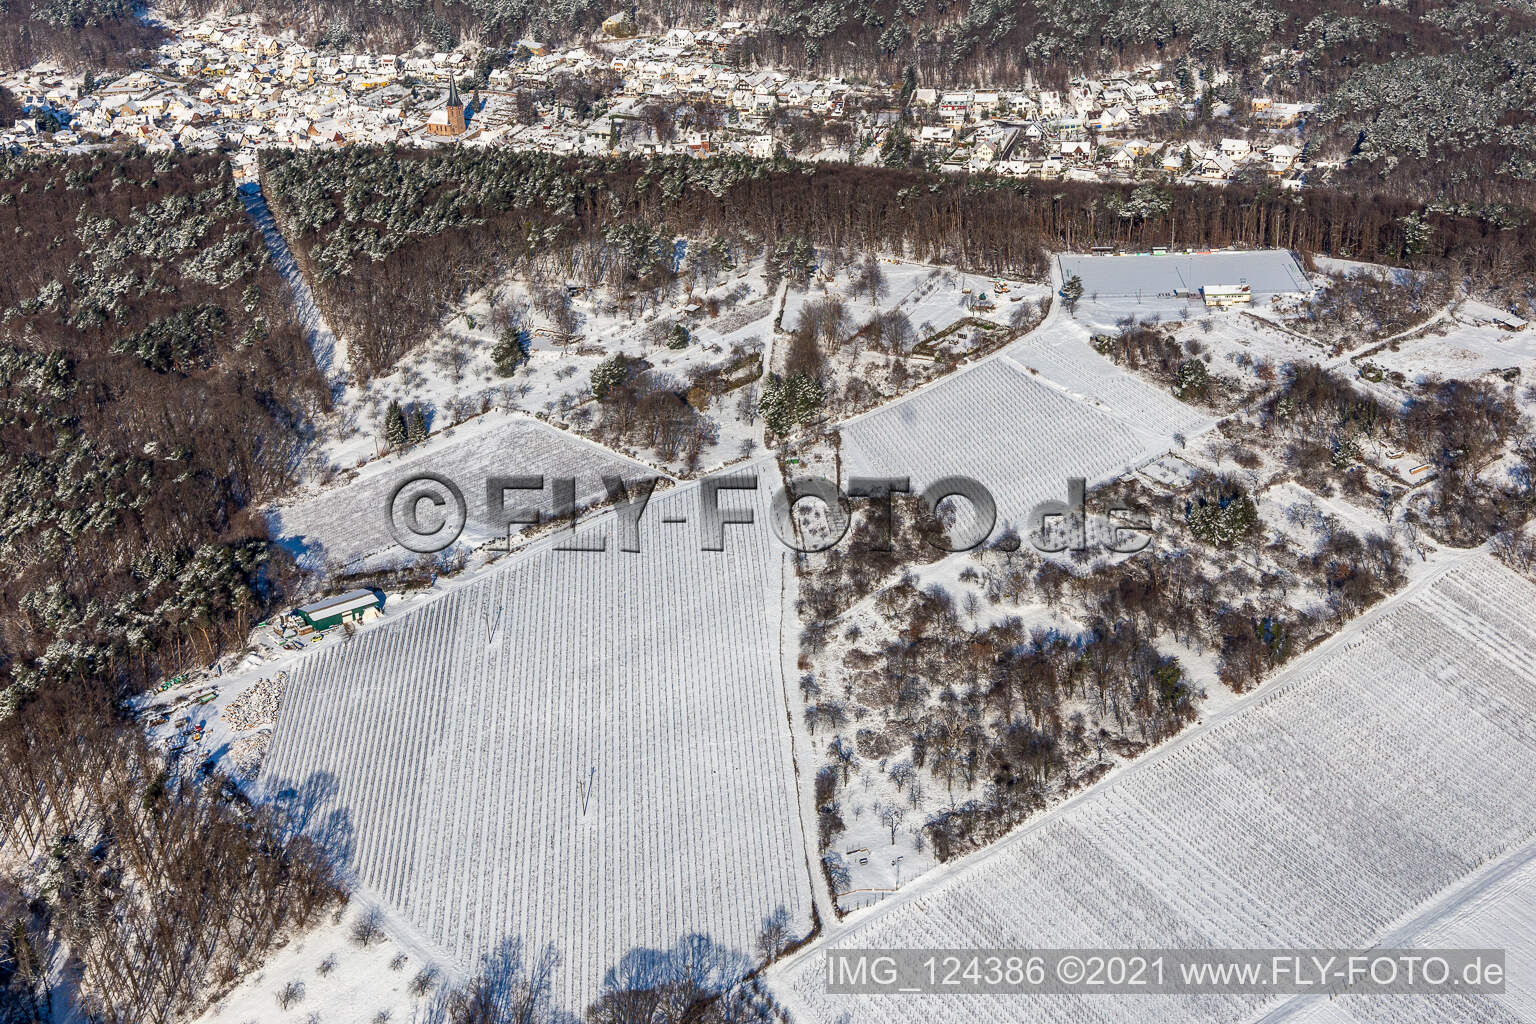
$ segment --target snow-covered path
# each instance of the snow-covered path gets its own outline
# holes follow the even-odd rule
[[[798,582],[792,553],[785,551],[780,553],[780,674],[785,694],[787,718],[795,767],[794,778],[802,832],[806,839],[804,846],[813,906],[816,912],[818,926],[823,929],[840,919],[826,874],[819,863],[820,852],[811,844],[811,837],[816,835],[817,810],[815,800],[815,777],[820,758],[805,723],[803,702],[797,695],[791,682],[798,674],[800,624],[797,612]]]
[[[248,216],[261,232],[275,267],[287,282],[292,292],[296,316],[307,332],[307,338],[317,366],[326,378],[334,397],[343,391],[349,372],[346,345],[324,321],[314,295],[280,231],[258,183],[248,183],[240,187],[239,193]]]

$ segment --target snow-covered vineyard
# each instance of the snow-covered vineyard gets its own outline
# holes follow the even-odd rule
[[[329,835],[364,887],[393,907],[431,942],[465,967],[509,937],[533,951],[552,943],[561,958],[555,990],[561,1004],[579,1011],[594,998],[605,973],[629,952],[669,948],[692,931],[749,957],[764,918],[783,906],[797,935],[810,928],[809,884],[779,664],[781,551],[766,524],[767,474],[761,491],[723,491],[722,507],[756,507],[758,526],[728,527],[724,553],[701,551],[696,486],[656,496],[641,521],[641,551],[562,552],[545,542],[433,602],[309,659],[294,673],[263,779],[267,792],[308,807],[317,833]],[[606,534],[612,515],[590,522],[583,536]]]
[[[1175,435],[1203,430],[1212,420],[1108,363],[1089,348],[1085,331],[1075,325],[1056,323],[994,358],[985,359],[907,398],[850,422],[841,429],[848,475],[910,476],[916,490],[944,477],[960,474],[980,481],[997,501],[997,521],[1023,529],[1028,512],[1042,501],[1065,499],[1068,478],[1081,477],[1092,487],[1159,456],[1176,445]],[[969,529],[969,511],[958,510],[961,531]]]
[[[924,882],[833,938],[843,948],[966,947],[1363,947],[1402,936],[1403,925],[1500,858],[1525,856],[1536,829],[1536,628],[1518,612],[1536,602],[1536,586],[1483,555],[1467,555],[1359,622],[1250,699],[942,877]],[[943,1001],[947,1021],[1234,1021],[1264,1017],[1279,1001],[1263,997],[1143,997],[1124,999],[953,996]],[[895,1024],[931,1020],[932,1002],[908,996],[828,996],[822,954],[818,949],[784,965],[779,985],[802,1021]],[[1495,997],[1459,997],[1446,1020],[1525,1020],[1531,993],[1519,989],[1508,1009]],[[1376,1001],[1360,1020],[1422,1020],[1429,1008],[1404,1001]],[[1530,922],[1517,905],[1506,912],[1523,924],[1486,942],[1503,947]]]
[[[1403,998],[1370,1001],[1295,997],[1267,1015],[1266,1024],[1417,1024],[1427,1020],[1479,1021],[1488,1024],[1524,1024],[1536,1018],[1536,962],[1524,952],[1536,948],[1536,843],[1531,843],[1474,875],[1389,939],[1393,947],[1482,949],[1501,948],[1510,951],[1505,962],[1507,974],[1504,993],[1496,996],[1444,996],[1427,1010],[1439,1010],[1439,1017],[1429,1016],[1423,999]]]
[[[272,535],[292,548],[305,563],[317,566],[329,563],[355,568],[370,567],[372,562],[399,558],[403,553],[391,535],[385,508],[395,487],[428,471],[458,484],[468,508],[463,540],[467,543],[483,543],[505,536],[490,521],[485,484],[489,476],[545,476],[545,491],[520,493],[508,499],[509,505],[536,505],[547,515],[554,509],[550,478],[575,477],[577,505],[585,506],[604,497],[603,474],[615,474],[627,480],[657,475],[655,471],[531,418],[492,413],[433,437],[403,456],[386,457],[364,466],[354,478],[321,493],[272,510],[268,517]]]
[[[1214,419],[1111,363],[1091,347],[1088,331],[1073,322],[1058,321],[1049,329],[1032,333],[1007,348],[1006,357],[1025,367],[1037,379],[1071,397],[1134,428],[1150,432],[1159,440],[1177,435],[1191,436],[1212,425]]]

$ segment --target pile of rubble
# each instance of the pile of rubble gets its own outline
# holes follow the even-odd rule
[[[238,739],[230,746],[229,759],[235,774],[248,779],[255,779],[270,746],[271,736],[270,732],[262,732]]]
[[[280,673],[276,678],[263,678],[254,683],[238,698],[230,703],[219,716],[236,730],[246,730],[274,723],[284,693],[286,678]]]

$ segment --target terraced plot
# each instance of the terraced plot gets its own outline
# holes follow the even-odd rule
[[[1076,399],[1038,379],[1009,358],[984,360],[905,399],[848,423],[842,429],[845,471],[849,475],[909,476],[916,491],[946,476],[963,474],[987,487],[996,502],[999,527],[1006,521],[1023,530],[1029,510],[1046,499],[1065,500],[1068,478],[1082,477],[1092,486],[1159,456],[1173,444],[1172,431],[1160,435],[1158,423],[1140,427]],[[970,530],[969,507],[957,511],[957,533]]]
[[[1109,361],[1091,348],[1088,332],[1075,324],[1063,322],[1027,336],[1007,348],[1006,356],[1069,396],[1130,425],[1162,435],[1191,435],[1209,426],[1214,418],[1175,399],[1171,394]]]

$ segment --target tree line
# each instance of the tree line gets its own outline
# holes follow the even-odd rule
[[[78,1006],[95,1020],[126,1023],[185,1019],[342,894],[325,849],[302,837],[288,809],[252,806],[215,776],[174,774],[116,702],[154,680],[215,658],[282,596],[292,574],[273,555],[256,504],[289,485],[310,419],[330,402],[285,290],[236,194],[227,162],[217,154],[154,157],[133,151],[62,158],[7,157],[0,181],[0,222],[13,242],[0,257],[0,572],[6,580],[0,603],[0,844],[15,855],[0,884],[0,983],[24,1019],[48,1019],[49,979],[64,950]]]
[[[20,69],[45,60],[56,60],[69,67],[95,69],[126,69],[145,62],[149,51],[165,39],[165,30],[137,16],[134,4],[126,0],[9,0],[0,7],[0,70]]]
[[[787,241],[799,240],[812,248],[891,253],[987,273],[1043,277],[1049,252],[1093,247],[1270,247],[1418,267],[1451,264],[1471,282],[1523,296],[1536,269],[1536,226],[1467,210],[1428,209],[1406,200],[1317,190],[1286,194],[1272,188],[1164,186],[1155,203],[1134,200],[1132,186],[940,175],[911,170],[726,157],[711,160],[566,157],[501,149],[415,151],[351,146],[343,151],[265,152],[261,177],[280,224],[314,285],[331,324],[347,338],[364,377],[385,373],[405,351],[426,338],[468,290],[514,272],[545,280],[603,283],[622,293],[662,287],[677,273],[672,242],[679,237],[714,239],[742,256],[779,252]]]

